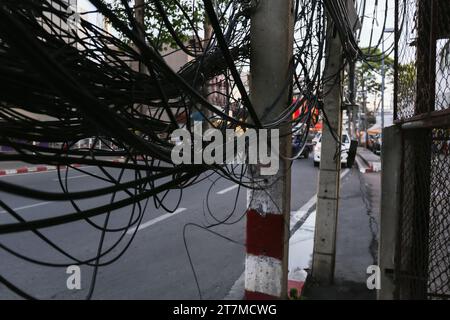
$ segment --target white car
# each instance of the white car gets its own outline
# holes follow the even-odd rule
[[[343,133],[342,136],[341,157],[341,164],[342,164],[346,166],[347,164],[348,152],[350,149],[351,141],[347,133]],[[321,150],[321,142],[322,136],[321,136],[314,148],[314,166],[319,166],[320,162]]]
[[[315,146],[320,141],[322,134],[323,133],[320,132],[316,133],[316,134],[312,140],[312,144]]]

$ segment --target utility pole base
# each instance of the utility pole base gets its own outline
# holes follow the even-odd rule
[[[247,251],[245,267],[245,295],[246,299],[257,299],[266,297],[272,299],[281,297],[283,293],[283,273],[284,241],[285,237],[284,226],[284,218],[282,214],[262,214],[255,210],[249,209],[247,213]]]

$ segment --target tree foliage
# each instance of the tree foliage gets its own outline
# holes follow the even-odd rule
[[[204,22],[208,23],[202,0],[159,0],[159,3],[163,6],[164,14],[170,22],[180,41],[184,43],[196,36],[194,29],[196,30],[198,35],[199,30],[203,30]],[[145,30],[147,38],[156,47],[160,49],[171,48],[178,48],[177,44],[164,22],[163,17],[155,5],[155,0],[145,0]],[[111,7],[123,21],[128,21],[124,5],[122,0],[113,0]],[[223,0],[213,1],[217,9],[224,9],[229,1]],[[134,5],[134,0],[127,0],[132,9]]]
[[[370,49],[370,54],[376,57],[369,60],[358,62],[356,66],[355,73],[356,79],[358,86],[359,97],[361,97],[365,94],[376,94],[381,92],[381,81],[382,69],[381,50],[377,48],[378,49]],[[388,80],[388,82],[392,80],[394,60],[389,56],[385,56],[385,75]],[[369,48],[363,48],[362,50],[365,54],[369,54]]]
[[[416,78],[417,76],[416,71],[416,67],[414,62],[404,64],[398,64],[398,90],[397,94],[399,103],[403,108],[408,107],[412,108],[414,104],[414,100],[416,87]]]
[[[170,22],[178,37],[183,43],[194,37],[193,26],[198,28],[204,19],[204,13],[202,1],[182,0],[165,0],[160,2],[164,9],[165,15]],[[163,17],[157,9],[153,0],[146,0],[144,9],[145,15],[145,30],[147,39],[153,43],[157,48],[162,49],[166,47],[176,48],[176,43],[164,22]],[[122,0],[114,0],[110,6],[122,20],[128,22],[128,20]],[[135,1],[127,0],[132,9]]]

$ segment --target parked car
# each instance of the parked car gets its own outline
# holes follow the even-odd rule
[[[311,143],[306,140],[304,148],[303,149],[303,145],[302,136],[298,135],[294,135],[292,141],[292,156],[296,156],[301,150],[303,152],[299,155],[306,159],[309,158],[309,154],[311,153],[313,147]]]
[[[292,129],[292,156],[296,156],[300,151],[302,151],[300,156],[304,158],[309,158],[309,154],[310,154],[313,148],[311,141],[313,137],[309,132],[308,128],[302,123],[295,125]],[[306,142],[305,140],[305,134],[307,135]],[[308,129],[308,132],[304,131]]]
[[[322,135],[322,134],[323,133],[320,132],[316,133],[316,134],[312,140],[312,143],[314,147],[319,141]]]
[[[368,135],[367,148],[370,150],[374,151],[374,145],[377,139],[378,135],[376,134],[370,134]]]
[[[348,152],[350,149],[351,142],[350,138],[347,133],[343,133],[341,139],[342,143],[341,150],[341,164],[347,166]],[[319,140],[317,143],[314,148],[314,166],[319,166],[320,162],[321,150],[321,142],[322,138],[321,136]]]
[[[377,135],[376,139],[374,141],[372,151],[376,154],[381,154],[382,142],[382,140],[381,135]]]

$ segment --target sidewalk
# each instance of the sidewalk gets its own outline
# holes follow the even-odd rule
[[[335,282],[330,286],[321,286],[316,283],[308,276],[302,296],[303,299],[346,299],[355,300],[376,298],[376,292],[367,289],[366,282],[368,276],[366,272],[368,266],[377,264],[378,233],[380,185],[380,173],[363,174],[354,168],[351,173],[342,180],[340,208],[338,219],[336,251]],[[299,239],[306,236],[307,231],[310,235],[308,240],[311,244],[309,263],[309,267],[312,259],[312,247],[315,212],[305,223],[305,230],[292,237]],[[290,259],[295,259],[291,252]],[[298,251],[298,255],[305,254]]]
[[[335,283],[331,286],[320,286],[313,282],[309,274],[311,268],[314,240],[315,218],[315,202],[308,203],[296,212],[292,212],[291,221],[291,237],[289,243],[289,259],[288,292],[294,287],[300,295],[300,299],[324,300],[331,299],[348,299],[353,300],[370,299],[376,299],[376,292],[368,290],[366,284],[367,276],[366,271],[368,266],[377,264],[379,206],[381,181],[380,173],[371,173],[363,174],[357,169],[353,167],[341,180],[341,192],[340,209],[338,219],[335,276]],[[239,300],[243,298],[244,286],[244,276],[242,275],[236,282],[225,300],[235,299]]]

